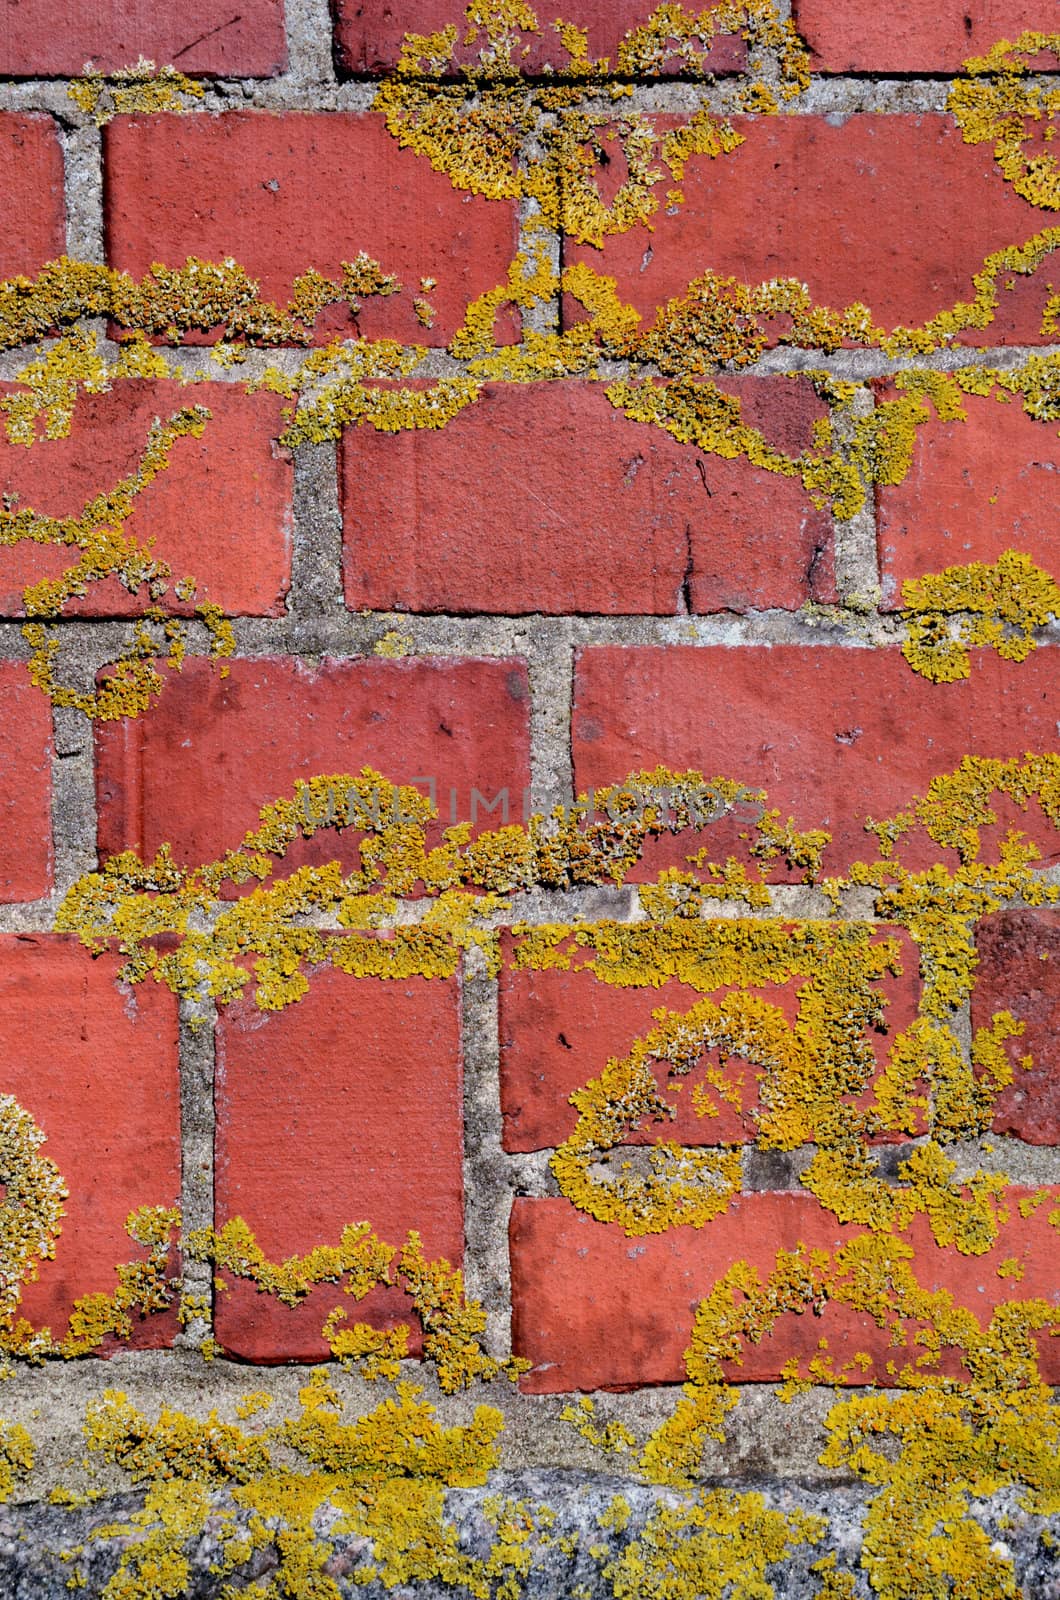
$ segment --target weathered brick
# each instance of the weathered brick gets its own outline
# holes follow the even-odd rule
[[[0,74],[6,77],[77,76],[88,62],[103,73],[130,66],[142,58],[173,65],[188,74],[239,77],[269,76],[283,69],[286,53],[282,0],[251,0],[234,10],[222,0],[193,0],[181,6],[128,4],[128,0],[101,0],[91,5],[71,7],[54,0],[24,0],[5,7],[0,15]]]
[[[571,1094],[600,1074],[609,1058],[625,1058],[634,1043],[654,1028],[653,1013],[660,1008],[681,1014],[705,996],[693,986],[673,980],[645,988],[620,987],[596,979],[587,953],[578,956],[589,964],[577,970],[519,970],[510,959],[518,941],[504,935],[505,958],[499,985],[500,1076],[504,1148],[514,1152],[556,1147],[572,1133],[578,1113],[569,1103]],[[658,1076],[662,1090],[676,1112],[675,1120],[647,1125],[621,1142],[640,1145],[664,1138],[688,1146],[746,1142],[755,1139],[755,1069],[732,1057],[727,1075],[740,1088],[745,1108],[743,1115],[724,1103],[715,1117],[698,1116],[691,1102],[691,1086],[698,1078]],[[900,977],[885,977],[878,990],[887,1000],[886,1033],[871,1037],[882,1066],[893,1038],[914,1019],[919,988],[917,951],[899,927],[881,927],[879,931],[902,945]],[[802,975],[784,984],[751,988],[747,991],[784,1012],[790,1026],[797,1020]],[[704,1060],[718,1065],[716,1052],[704,1053]]]
[[[795,24],[812,52],[814,70],[830,72],[954,72],[971,56],[982,54],[1001,38],[1013,39],[1026,30],[1048,31],[1056,26],[1052,7],[1040,0],[946,0],[927,8],[917,0],[899,0],[884,11],[869,0],[847,0],[840,6],[829,0],[793,0]]]
[[[0,1092],[14,1096],[47,1136],[41,1152],[56,1164],[70,1193],[54,1261],[42,1263],[38,1282],[29,1285],[22,1299],[23,1314],[61,1336],[74,1300],[83,1294],[114,1291],[116,1265],[143,1257],[123,1226],[128,1215],[139,1206],[179,1204],[181,1187],[176,1001],[164,988],[148,983],[133,991],[115,981],[117,963],[111,959],[96,960],[72,937],[26,934],[0,937],[0,982],[5,996],[0,1016]],[[150,1346],[169,1344],[176,1330],[175,1314],[165,1313],[137,1324],[133,1342]]]
[[[1031,419],[1017,401],[1002,405],[992,399],[972,396],[964,400],[968,420],[943,422],[934,419],[918,429],[911,470],[899,485],[880,487],[877,496],[877,522],[884,604],[900,608],[902,581],[970,561],[995,562],[1006,548],[1024,552],[1051,574],[1060,576],[1060,538],[1053,509],[1055,475],[1060,468],[1060,445],[1055,426]]]
[[[993,1124],[996,1133],[1013,1134],[1033,1144],[1060,1144],[1060,912],[1027,910],[1001,913],[984,920],[977,931],[979,966],[972,998],[972,1027],[989,1027],[995,1012],[1008,1011],[1025,1026],[1023,1034],[1010,1041],[1006,1049],[1015,1064],[1026,1054],[1033,1060],[1029,1071],[1016,1065],[1013,1083],[998,1095]]]
[[[97,726],[97,796],[100,846],[107,855],[129,847],[152,855],[167,840],[180,861],[202,862],[237,844],[266,802],[292,791],[295,780],[331,772],[358,772],[367,764],[397,783],[433,779],[445,824],[455,789],[455,820],[471,820],[472,789],[493,795],[507,785],[516,816],[528,780],[528,686],[525,665],[513,660],[326,660],[316,671],[290,659],[263,658],[234,661],[227,679],[204,659],[188,660],[181,675],[169,677],[159,703],[145,716]],[[356,847],[326,830],[286,860],[356,859]]]
[[[346,432],[342,448],[346,599],[350,607],[415,611],[666,613],[778,606],[793,609],[809,598],[825,601],[834,596],[831,526],[795,480],[707,455],[615,410],[597,384],[566,382],[540,386],[488,385],[480,400],[441,430],[382,434],[367,426]],[[741,397],[746,418],[779,447],[796,454],[810,442],[813,420],[823,411],[809,384],[781,380],[727,380],[725,388]]]
[[[945,115],[854,116],[838,122],[807,116],[736,120],[746,142],[728,157],[691,159],[681,184],[685,205],[654,216],[652,233],[641,227],[607,239],[602,251],[580,246],[570,254],[617,278],[619,294],[647,316],[707,269],[753,284],[789,275],[807,284],[815,301],[836,307],[863,302],[883,326],[917,324],[973,295],[972,277],[989,252],[1022,242],[1041,228],[1043,215],[1003,182],[988,145],[966,146],[954,122]],[[976,344],[1037,341],[1046,294],[1039,276],[1002,295],[995,324],[971,337]]]
[[[522,1386],[537,1393],[674,1383],[681,1380],[696,1306],[735,1261],[748,1260],[764,1279],[775,1265],[777,1252],[803,1245],[833,1252],[859,1235],[860,1229],[840,1224],[805,1193],[767,1192],[741,1196],[720,1216],[701,1229],[679,1228],[661,1236],[627,1237],[617,1225],[598,1223],[560,1199],[515,1199],[511,1220],[514,1348],[534,1363]],[[1039,1295],[1055,1301],[1055,1232],[1047,1222],[1048,1203],[1024,1220],[1013,1205],[1014,1219],[1001,1228],[997,1244],[984,1255],[969,1256],[936,1247],[921,1217],[909,1232],[918,1282],[927,1290],[947,1290],[982,1319],[1001,1300]],[[912,1362],[917,1351],[893,1350],[889,1330],[842,1306],[829,1305],[820,1316],[786,1315],[759,1343],[746,1345],[742,1366],[727,1369],[736,1382],[776,1381],[788,1359],[814,1357],[823,1336],[837,1371],[859,1351],[871,1355],[876,1381],[887,1381],[887,1361]],[[1042,1371],[1048,1382],[1060,1375],[1060,1359],[1053,1341],[1042,1339]],[[1018,1286],[997,1275],[1000,1264],[1013,1255],[1023,1263],[1024,1275]],[[1026,1191],[1012,1190],[1013,1202]]]
[[[335,275],[343,262],[366,252],[408,287],[404,295],[366,300],[355,329],[368,337],[387,336],[417,343],[445,344],[461,322],[468,300],[504,281],[518,239],[515,205],[460,193],[423,158],[398,146],[377,114],[227,113],[217,116],[147,116],[115,119],[105,130],[105,190],[108,260],[139,276],[156,260],[176,267],[190,255],[217,261],[231,256],[251,273],[267,298],[286,304],[295,278],[310,267]],[[432,331],[419,324],[411,304],[424,276],[438,279],[430,297],[437,315]],[[320,316],[320,337],[349,334],[356,324],[342,308],[334,307]]]
[[[456,22],[462,34],[462,12],[447,0],[336,0],[336,40],[340,70],[350,75],[385,72],[396,64],[406,33],[432,33]],[[575,11],[569,7],[565,16],[587,32],[589,53],[595,59],[606,55],[614,64],[618,45],[628,31],[643,24],[656,8],[649,0],[585,0]],[[569,60],[545,14],[541,13],[541,36],[527,36],[525,53],[516,57],[522,69],[531,73],[550,68],[562,70]],[[746,47],[742,39],[720,38],[707,59],[707,65],[717,74],[741,69],[746,59]],[[465,53],[474,60],[473,51]]]
[[[824,864],[839,870],[855,859],[873,859],[876,841],[862,830],[864,819],[889,817],[924,790],[933,775],[953,770],[966,754],[1003,758],[1055,748],[1060,695],[1053,652],[1043,647],[1022,664],[1006,663],[990,652],[972,652],[969,680],[942,685],[914,673],[896,647],[871,650],[781,645],[768,648],[600,648],[583,650],[577,660],[572,744],[577,790],[595,789],[656,765],[702,770],[707,777],[726,776],[767,791],[767,802],[804,828],[823,827],[833,833]],[[920,850],[914,836],[902,858],[921,863],[940,858],[937,847]],[[1029,816],[1019,822],[1055,852],[1055,834]]]
[[[39,438],[34,446],[12,445],[0,431],[0,489],[24,505],[57,517],[79,515],[89,501],[136,471],[155,418],[165,421],[190,404],[204,405],[213,414],[201,438],[180,437],[171,446],[169,466],[141,491],[124,529],[171,565],[174,581],[188,574],[198,580],[202,592],[230,614],[278,615],[289,583],[293,474],[289,454],[274,442],[282,430],[280,399],[270,395],[247,396],[229,384],[203,384],[190,392],[175,383],[122,382],[109,393],[81,397],[69,437],[58,440]],[[78,550],[25,543],[4,552],[0,615],[23,615],[22,594],[25,585],[57,576],[77,559]],[[145,591],[132,595],[115,579],[108,579],[68,605],[68,615],[123,616],[144,610]],[[170,593],[165,603],[176,611],[191,611]]]
[[[65,219],[63,159],[55,123],[45,116],[5,113],[0,116],[0,272],[0,276],[34,273],[45,261],[62,254],[65,242]]]
[[[52,721],[50,703],[30,682],[24,664],[4,661],[0,665],[0,838],[0,900],[7,902],[38,899],[52,888],[53,859],[50,808],[51,796]]]
[[[217,1028],[216,1212],[219,1225],[235,1215],[245,1217],[271,1260],[339,1241],[343,1225],[367,1220],[386,1242],[401,1245],[409,1229],[419,1229],[427,1257],[441,1256],[459,1266],[463,1249],[461,1060],[458,994],[456,981],[355,979],[333,969],[316,973],[306,998],[278,1013],[264,1014],[245,1001],[225,1009]],[[295,1311],[257,1292],[250,1284],[230,1279],[231,1289],[220,1297],[217,1335],[226,1349],[248,1361],[317,1360],[328,1351],[319,1333],[330,1310],[341,1302],[349,1318],[388,1327],[410,1319],[410,1301],[399,1289],[379,1289],[357,1303],[333,1285],[322,1285]]]

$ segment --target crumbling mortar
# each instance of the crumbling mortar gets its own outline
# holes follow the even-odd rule
[[[181,1144],[181,1212],[185,1229],[208,1229],[214,1226],[215,1032],[217,1009],[210,1000],[179,997],[179,1056]],[[182,1295],[212,1307],[214,1302],[213,1272],[209,1262],[196,1260],[185,1255],[181,1261]],[[176,1337],[176,1348],[200,1351],[210,1329],[200,1317],[191,1318]]]
[[[476,950],[465,956],[460,983],[463,1082],[465,1281],[468,1294],[482,1303],[488,1319],[484,1345],[495,1358],[511,1350],[511,1276],[508,1246],[508,1217],[511,1201],[511,1181],[501,1142],[502,1123],[499,1078],[498,992],[497,980],[488,976]]]

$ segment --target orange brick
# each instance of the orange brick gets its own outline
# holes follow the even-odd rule
[[[53,869],[51,814],[52,720],[49,700],[30,683],[24,664],[4,661],[0,665],[0,838],[0,901],[36,900],[52,889]]]
[[[367,1220],[385,1241],[401,1245],[409,1229],[420,1230],[425,1253],[459,1265],[463,1249],[461,1060],[458,991],[456,981],[355,979],[333,969],[317,973],[304,1000],[269,1015],[244,1001],[223,1012],[217,1028],[217,1145],[216,1207],[218,1225],[238,1214],[250,1223],[266,1253],[274,1260],[338,1241],[343,1225]],[[363,1302],[354,1302],[333,1285],[321,1285],[297,1311],[259,1294],[251,1285],[232,1280],[233,1287],[220,1298],[217,1325],[219,1340],[231,1353],[253,1361],[316,1360],[328,1354],[319,1332],[330,1310],[341,1302],[349,1318],[389,1326],[410,1319],[410,1302],[398,1289],[377,1289]]]
[[[41,1266],[39,1279],[24,1292],[22,1310],[36,1325],[47,1324],[60,1337],[75,1298],[89,1293],[114,1292],[116,1266],[144,1255],[124,1231],[127,1215],[140,1206],[179,1206],[181,1180],[176,1000],[166,989],[149,983],[131,991],[116,982],[117,962],[110,958],[95,960],[73,937],[34,935],[0,936],[0,978],[5,1000],[0,1016],[0,1092],[13,1095],[47,1136],[41,1152],[56,1164],[70,1192],[55,1259]],[[137,1324],[133,1343],[153,1347],[170,1344],[177,1328],[175,1313],[163,1313]]]
[[[174,581],[186,575],[196,578],[204,594],[232,615],[280,615],[289,581],[293,473],[289,454],[274,442],[282,430],[280,399],[269,395],[247,396],[228,384],[205,384],[189,390],[171,382],[123,382],[109,393],[79,397],[70,436],[54,441],[41,438],[30,449],[10,443],[0,431],[0,490],[24,505],[55,516],[79,515],[89,501],[137,470],[154,419],[166,420],[189,405],[203,405],[212,413],[202,438],[179,437],[170,448],[170,464],[138,496],[124,530],[171,565]],[[78,550],[25,544],[3,551],[0,615],[23,615],[22,593],[27,584],[56,577],[77,559]],[[70,603],[65,614],[84,616],[127,616],[141,612],[149,601],[143,589],[133,596],[115,579],[107,579]],[[165,599],[171,610],[189,612],[171,593]]]

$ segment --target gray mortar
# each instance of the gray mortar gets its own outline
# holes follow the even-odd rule
[[[494,1473],[484,1488],[447,1490],[444,1515],[457,1531],[460,1551],[480,1559],[487,1559],[496,1537],[487,1501],[499,1496],[534,1509],[547,1507],[555,1520],[549,1530],[553,1539],[572,1535],[577,1544],[571,1555],[533,1535],[530,1570],[519,1591],[529,1600],[565,1600],[575,1592],[585,1600],[606,1600],[614,1595],[623,1553],[640,1536],[653,1513],[689,1502],[674,1491],[647,1488],[615,1474],[573,1473],[554,1468]],[[811,1600],[820,1590],[814,1567],[826,1553],[834,1554],[837,1571],[851,1574],[858,1600],[870,1600],[866,1576],[857,1570],[867,1492],[851,1485],[823,1490],[802,1483],[773,1481],[756,1473],[750,1479],[728,1481],[723,1487],[759,1492],[768,1508],[787,1514],[802,1512],[824,1518],[825,1531],[818,1540],[799,1543],[766,1573],[776,1600]],[[126,1496],[73,1513],[43,1506],[16,1508],[0,1516],[0,1575],[6,1600],[65,1600],[71,1567],[58,1553],[77,1545],[108,1519],[123,1520],[140,1504],[139,1497]],[[1012,1557],[1025,1600],[1058,1600],[1060,1589],[1055,1558],[1042,1533],[1055,1540],[1060,1520],[1024,1513],[1010,1495],[975,1504],[973,1515],[999,1548]],[[340,1533],[336,1513],[324,1511],[314,1525],[330,1554],[328,1569],[342,1595],[377,1600],[399,1593],[403,1600],[452,1600],[454,1588],[440,1583],[407,1583],[396,1591],[377,1582],[356,1583],[356,1569],[371,1557],[367,1542]],[[222,1580],[210,1569],[219,1552],[220,1521],[212,1521],[201,1539],[187,1549],[193,1575],[187,1600],[212,1600],[221,1594]],[[78,1591],[89,1599],[100,1596],[126,1541],[97,1539],[78,1551],[76,1566],[86,1585]],[[223,1591],[229,1595],[276,1569],[277,1554],[266,1550]],[[599,1524],[619,1495],[630,1510],[629,1526],[620,1534]],[[212,1500],[217,1514],[234,1510],[232,1500],[217,1494]],[[236,1526],[246,1527],[246,1515],[236,1512]]]
[[[179,1004],[180,1018],[179,1045],[181,1118],[181,1218],[185,1232],[214,1227],[215,1041],[216,1007],[207,1000],[188,1001],[182,998]],[[213,1306],[213,1273],[210,1263],[191,1260],[185,1255],[182,1260],[182,1294],[195,1296]],[[178,1336],[178,1344],[200,1347],[210,1328],[196,1318]]]
[[[461,983],[463,1080],[465,1281],[468,1294],[481,1302],[487,1314],[486,1349],[501,1358],[511,1349],[511,1281],[508,1245],[508,1223],[511,1201],[511,1173],[501,1143],[502,1120],[499,1087],[497,982],[486,975],[479,952],[472,952],[465,960]]]

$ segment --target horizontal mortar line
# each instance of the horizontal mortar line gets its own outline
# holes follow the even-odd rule
[[[648,928],[668,925],[663,919],[653,919],[644,909],[639,898],[640,883],[616,886],[605,884],[510,891],[510,903],[475,920],[481,930],[503,933],[517,926],[546,927],[560,922],[587,931],[612,923]],[[873,927],[885,935],[904,924],[877,912],[863,902],[873,891],[857,884],[841,891],[838,909],[816,884],[764,884],[771,901],[763,906],[707,898],[696,921],[706,925],[734,922],[788,922]],[[398,899],[394,912],[381,916],[370,930],[351,928],[327,911],[300,913],[287,924],[292,932],[302,930],[351,938],[373,933],[383,934],[420,927],[435,911],[435,899],[426,897]],[[0,904],[0,932],[54,933],[54,919],[66,893],[61,889],[40,900]],[[213,909],[197,909],[189,919],[188,931],[196,935],[213,933],[224,919],[239,910],[238,901],[215,901]],[[1041,884],[1060,884],[1060,867],[1031,869],[1031,873]],[[1015,895],[1004,902],[1004,910],[1037,910]],[[275,872],[267,882],[283,882],[283,858],[278,858]],[[710,834],[711,822],[694,831],[697,841]],[[295,794],[293,782],[273,798]],[[958,915],[960,921],[977,920]],[[437,822],[447,825],[443,814]]]
[[[630,110],[677,114],[703,106],[720,114],[769,120],[774,116],[900,115],[944,111],[953,86],[971,81],[965,74],[852,74],[815,75],[809,87],[772,114],[748,113],[736,102],[741,90],[754,80],[750,74],[718,75],[713,83],[694,75],[661,77],[615,76],[591,84],[566,110],[602,110],[617,121]],[[228,111],[292,112],[324,115],[368,111],[381,88],[396,81],[444,100],[459,92],[470,106],[492,89],[510,90],[511,81],[500,78],[467,85],[459,79],[414,75],[347,76],[322,82],[296,73],[238,79],[196,78],[205,94],[182,105],[182,115],[199,116]],[[68,89],[79,77],[38,77],[0,80],[0,110],[40,111],[60,118],[71,126],[92,125],[95,121],[69,98]],[[518,81],[530,98],[559,89],[578,89],[579,83],[559,78],[525,77]],[[1026,74],[1020,84],[1046,91],[1057,86],[1055,74]],[[617,103],[610,98],[611,87],[624,92]],[[556,115],[546,106],[542,114]]]
[[[797,376],[809,371],[823,371],[851,381],[869,381],[918,370],[954,372],[992,368],[1008,371],[1029,361],[1060,358],[1060,343],[1031,345],[950,345],[923,355],[893,356],[873,348],[833,351],[785,344],[765,351],[751,364],[723,366],[702,375],[702,381]],[[426,347],[426,353],[400,382],[464,378],[497,387],[526,388],[555,383],[605,384],[628,379],[674,381],[654,363],[600,358],[595,365],[557,376],[545,374],[526,380],[476,373],[472,364],[483,359],[519,356],[527,347],[521,343],[496,347],[485,358],[456,358],[443,347]],[[246,359],[235,366],[207,366],[208,348],[184,345],[158,348],[174,369],[174,380],[188,388],[188,404],[195,404],[195,393],[202,383],[239,386],[261,379],[268,368],[278,369],[291,380],[298,380],[307,361],[320,351],[316,346],[250,347]],[[15,382],[26,362],[55,347],[57,340],[31,341],[0,352],[0,381]],[[101,358],[113,364],[120,357],[121,345],[107,338],[99,338],[96,346]],[[555,302],[544,302],[541,309],[549,316],[554,314]],[[357,340],[346,340],[349,349],[358,349]],[[330,378],[341,381],[343,373],[339,368]],[[310,387],[306,396],[311,403],[315,390]],[[405,352],[425,347],[405,345]],[[83,328],[88,318],[73,326]],[[327,375],[318,389],[327,385]]]
[[[233,618],[238,646],[229,661],[249,661],[280,656],[313,664],[322,659],[361,661],[529,660],[534,648],[534,634],[548,642],[548,623],[566,624],[573,649],[613,648],[768,649],[786,647],[864,651],[900,648],[908,633],[897,614],[862,614],[838,612],[819,620],[792,612],[765,611],[743,615],[666,616],[569,614],[562,616],[479,617],[451,614],[410,617],[404,614],[374,613],[370,623],[354,612],[338,618],[328,614],[300,615],[284,621]],[[45,623],[57,636],[87,653],[97,649],[96,668],[108,666],[128,640],[128,631],[141,617],[122,620],[59,617]],[[29,653],[20,621],[0,621],[0,659],[26,661]],[[377,653],[378,637],[365,638],[365,629],[382,627],[386,632],[403,631],[412,642],[399,658]],[[188,624],[188,653],[200,659],[208,655],[209,637],[202,623]],[[1060,647],[1060,621],[1035,631],[1039,650]]]
[[[941,1144],[942,1151],[957,1164],[957,1174],[963,1181],[979,1169],[1006,1177],[1012,1185],[1047,1186],[1060,1185],[1060,1147],[1034,1144],[999,1134],[985,1138],[990,1149],[974,1142]],[[542,1187],[525,1189],[520,1198],[556,1198],[561,1194],[548,1166],[558,1147],[552,1146],[521,1153],[502,1148],[501,1153],[510,1170],[510,1182],[518,1189],[521,1182]],[[759,1147],[752,1138],[735,1145],[742,1155],[761,1158],[776,1157],[794,1163],[787,1183],[755,1182],[753,1187],[744,1186],[740,1194],[809,1193],[799,1182],[799,1173],[821,1151],[830,1148],[809,1142],[792,1150]],[[904,1159],[916,1148],[924,1145],[927,1135],[897,1143],[871,1141],[866,1149],[885,1165]],[[643,1159],[653,1146],[650,1139],[642,1144],[615,1144],[606,1153],[618,1159]],[[714,1144],[681,1145],[694,1152],[723,1153],[735,1147],[724,1143]],[[600,1059],[586,1063],[586,1077],[594,1077],[605,1063]],[[666,1138],[668,1123],[663,1122],[656,1131],[659,1138]],[[888,1180],[901,1188],[897,1173]]]

